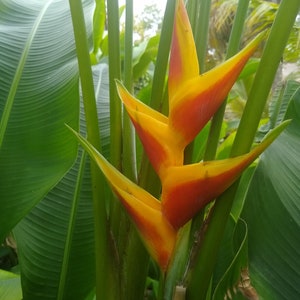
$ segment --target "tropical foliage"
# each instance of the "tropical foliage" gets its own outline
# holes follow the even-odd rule
[[[74,1],[0,0],[0,239],[0,299],[258,299],[298,299],[300,292],[297,282],[300,275],[299,202],[300,91],[298,82],[290,80],[279,84],[271,90],[282,56],[295,48],[296,17],[300,7],[300,0],[284,0],[270,12],[265,1],[237,1],[228,15],[232,21],[226,30],[229,36],[224,44],[212,44],[214,36],[209,30],[210,21],[220,19],[215,3],[207,0],[195,1],[168,0],[160,34],[133,46],[133,2],[129,0],[120,10],[118,0]],[[226,103],[240,97],[244,99],[242,114],[238,114],[232,123],[232,110],[225,113]],[[263,8],[273,16],[267,21],[254,22],[256,16]],[[120,33],[119,24],[122,11],[125,15],[124,32]],[[231,1],[221,1],[224,14]],[[214,58],[226,58],[221,62],[208,60],[214,52]],[[255,28],[248,37],[249,23]]]

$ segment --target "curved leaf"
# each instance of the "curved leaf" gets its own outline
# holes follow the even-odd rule
[[[221,249],[214,276],[214,280],[216,284],[212,299],[221,299],[225,298],[226,291],[232,291],[233,294],[237,286],[241,277],[241,273],[247,268],[247,260],[248,256],[247,247],[248,246],[247,239],[248,232],[246,223],[242,220],[240,218],[236,224],[233,218],[230,218],[227,224],[225,233]]]
[[[74,165],[64,177],[30,213],[16,226],[14,232],[17,239],[21,270],[24,299],[85,299],[95,287],[94,222],[89,163],[86,156],[80,151],[77,160]],[[103,145],[107,156],[108,153],[108,138],[109,132],[105,129],[109,128],[108,75],[108,69],[106,65],[98,65],[93,68],[95,90],[97,99],[99,124],[103,133]],[[81,107],[81,131],[84,135],[85,129],[83,107]],[[105,193],[100,201],[104,201]]]
[[[133,72],[133,79],[136,80],[145,75],[145,73],[150,71],[149,68],[150,63],[154,61],[157,54],[157,52],[159,41],[160,36],[159,35],[155,35],[148,40],[146,44],[146,42],[141,43],[139,46],[133,48],[134,61]]]
[[[22,292],[20,280],[20,276],[16,274],[2,270],[0,268],[0,299],[5,300],[18,300],[22,299]]]
[[[0,67],[1,71],[0,80],[0,111],[3,140],[0,151],[0,202],[1,206],[0,217],[1,221],[0,240],[17,224],[62,177],[71,166],[76,156],[77,146],[64,125],[66,123],[78,128],[79,102],[77,66],[73,36],[73,30],[67,1],[61,1],[14,0],[10,1],[0,0]]]
[[[282,122],[293,94],[296,92],[300,85],[300,83],[296,81],[292,80],[288,80],[287,82],[282,85],[279,89],[275,91],[274,96],[270,104],[270,109],[269,107],[270,113],[270,128],[273,128]]]
[[[299,234],[300,226],[300,158],[299,154],[300,144],[300,88],[293,97],[288,110],[287,116],[292,117],[293,121],[285,131],[262,156],[252,180],[246,200],[242,217],[247,221],[249,229],[249,245],[250,273],[254,285],[262,299],[281,299],[294,300],[299,299],[300,291],[299,281],[300,275],[300,238]]]

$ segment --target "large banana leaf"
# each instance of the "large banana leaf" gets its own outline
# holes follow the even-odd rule
[[[0,241],[46,194],[62,177],[72,165],[76,157],[77,149],[76,143],[63,124],[67,123],[78,129],[79,109],[78,75],[72,24],[69,9],[68,2],[63,0],[0,0],[0,119],[0,218],[1,222],[0,231]],[[91,14],[92,1],[84,1],[87,13]]]
[[[300,273],[300,155],[300,88],[294,95],[289,107],[286,118],[293,118],[292,123],[270,147],[263,154],[251,182],[245,204],[242,217],[246,220],[249,230],[249,246],[250,272],[252,283],[256,289],[261,299],[284,299],[288,300],[299,299],[300,295],[300,287],[299,283]]]
[[[21,270],[23,293],[24,299],[85,299],[95,286],[95,264],[93,211],[90,175],[88,156],[80,151],[76,162],[66,175],[28,215],[18,224],[14,231],[17,240]],[[104,65],[96,65],[93,72],[98,108],[98,114],[101,128],[109,128],[108,75],[108,67]],[[109,131],[103,131],[103,143],[104,149],[108,150],[108,141]],[[81,107],[81,131],[84,135],[85,129],[83,107]],[[105,201],[103,196],[99,201]]]

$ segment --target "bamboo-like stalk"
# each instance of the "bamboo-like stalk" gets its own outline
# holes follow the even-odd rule
[[[227,50],[226,59],[230,58],[232,56],[238,52],[239,48],[245,21],[247,14],[249,4],[250,0],[245,0],[243,1],[239,1],[231,32]],[[215,157],[219,141],[220,134],[227,102],[226,99],[213,117],[211,123],[209,135],[206,148],[204,155],[204,160],[208,161],[214,159]]]
[[[205,62],[206,58],[208,41],[209,27],[210,14],[211,4],[211,0],[201,0],[200,3],[199,11],[199,15],[197,15],[196,22],[195,27],[196,25],[195,31],[194,29],[195,35],[195,40],[197,51],[198,59],[199,61],[200,73],[204,73],[205,71]]]
[[[123,110],[123,169],[123,174],[124,174],[133,181],[135,182],[137,181],[136,158],[135,132],[132,124],[126,110]],[[124,63],[124,84],[129,91],[132,91],[133,81],[132,67],[133,51],[133,22],[134,18],[133,13],[133,0],[127,0],[126,4],[125,33],[125,40]]]
[[[97,299],[115,299],[114,294],[115,288],[111,266],[111,261],[112,257],[109,245],[106,209],[103,194],[104,178],[95,163],[91,160],[91,178],[92,184],[95,227],[96,278],[96,293]],[[87,39],[82,4],[80,0],[69,0],[70,7],[74,31],[80,78],[86,119],[88,140],[93,144],[95,148],[101,151],[101,145],[95,96]]]
[[[109,77],[110,108],[110,163],[120,170],[122,169],[122,109],[121,102],[118,96],[115,83],[115,80],[121,78],[120,46],[119,17],[119,5],[118,0],[107,1],[107,16],[108,38],[108,45]],[[122,218],[123,211],[120,202],[112,194],[112,198],[110,210],[110,226],[115,239],[118,241],[120,225],[120,221]]]
[[[107,13],[108,35],[108,41],[109,55],[108,57],[109,63],[110,103],[110,161],[117,169],[121,169],[122,143],[122,120],[121,103],[118,96],[115,84],[115,79],[121,79],[120,51],[119,30],[119,5],[118,0],[111,0],[107,2]]]

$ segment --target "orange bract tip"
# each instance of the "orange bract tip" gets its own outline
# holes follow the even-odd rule
[[[160,209],[155,209],[144,203],[143,199],[136,199],[133,194],[128,194],[126,191],[118,189],[114,189],[120,200],[136,226],[139,234],[141,238],[152,257],[164,272],[166,270],[175,245],[177,233],[167,220],[162,214]]]
[[[169,95],[173,95],[181,84],[185,81],[199,75],[199,70],[197,54],[192,31],[186,10],[184,4],[182,0],[179,0],[177,4],[174,22],[170,57],[169,78],[168,83]]]
[[[259,44],[260,38],[256,38],[246,47],[236,55],[222,64],[207,72],[199,76],[194,77],[181,83],[170,97],[170,103],[169,124],[170,128],[185,140],[185,145],[189,144],[216,112],[225,99],[231,88],[237,79],[240,73],[247,61],[254,52]]]

